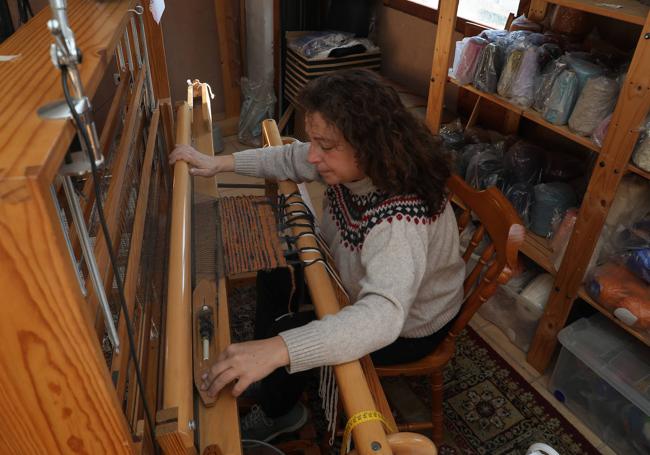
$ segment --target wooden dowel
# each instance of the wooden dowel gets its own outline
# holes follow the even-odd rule
[[[433,442],[421,434],[405,432],[389,434],[388,439],[389,444],[395,455],[437,455],[437,450]],[[349,455],[357,455],[357,449],[350,451]]]
[[[347,363],[334,366],[334,371],[339,389],[339,393],[346,415],[350,417],[362,411],[377,411],[376,407],[359,362],[353,361]],[[323,265],[318,263],[304,268],[304,273],[317,314],[319,318],[339,311],[338,301],[329,276]],[[388,454],[392,453],[381,422],[374,420],[370,420],[355,427],[352,435],[357,449],[361,455],[378,454]],[[265,120],[262,125],[263,137],[268,145],[282,145],[282,140],[274,120]],[[318,248],[318,244],[314,238],[307,236],[300,236],[297,241],[297,249],[310,248]],[[280,193],[286,195],[292,194],[298,191],[297,185],[290,181],[280,181],[278,185]],[[309,261],[319,258],[321,254],[305,252],[300,254],[301,262]],[[301,227],[292,227],[292,235],[297,236],[304,232],[311,232],[311,228]],[[301,209],[297,206],[287,208],[288,214]]]
[[[163,406],[164,410],[176,409],[176,434],[186,447],[193,446],[193,417],[191,323],[191,263],[190,238],[191,234],[190,217],[190,188],[189,169],[186,161],[179,161],[174,164],[172,198],[168,288],[167,301],[164,378]],[[185,102],[177,108],[177,120],[176,143],[190,145],[190,132],[191,124],[190,107]]]

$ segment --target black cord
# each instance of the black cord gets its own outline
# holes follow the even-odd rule
[[[19,14],[20,22],[23,24],[27,23],[30,18],[34,16],[34,15],[28,0],[17,0],[17,5]]]
[[[120,306],[124,316],[129,340],[129,353],[135,368],[138,387],[140,391],[146,417],[150,432],[155,453],[159,453],[156,443],[153,422],[146,397],[146,392],[143,382],[137,356],[131,322],[126,303],[123,283],[117,267],[117,261],[114,251],[112,242],[105,218],[99,185],[93,185],[99,219],[107,246],[115,280],[118,286]],[[64,96],[78,130],[85,144],[85,148],[90,162],[93,177],[97,183],[99,176],[97,166],[92,152],[91,143],[84,128],[80,118],[74,106],[73,100],[70,94],[68,84],[68,70],[67,66],[61,66],[62,74],[62,81]]]

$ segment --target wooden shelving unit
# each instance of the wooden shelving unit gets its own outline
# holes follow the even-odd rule
[[[579,297],[615,323],[624,330],[648,346],[650,346],[650,334],[641,332],[625,324],[615,317],[611,312],[589,296],[584,287],[582,285],[578,293]]]
[[[650,8],[634,0],[623,0],[615,2],[618,7],[592,0],[564,0],[554,1],[532,0],[528,16],[541,22],[551,3],[642,26],[640,36],[612,118],[610,129],[602,147],[597,146],[591,139],[574,134],[565,126],[554,125],[546,121],[535,110],[522,108],[497,95],[485,93],[470,85],[463,85],[447,75],[451,54],[453,31],[458,0],[441,1],[427,108],[427,124],[433,132],[439,131],[445,86],[449,82],[477,95],[480,101],[488,101],[504,108],[515,120],[512,130],[516,132],[519,118],[523,117],[596,153],[598,157],[598,165],[594,167],[576,223],[561,264],[557,270],[551,260],[551,250],[546,240],[529,232],[521,251],[555,277],[552,292],[527,357],[528,362],[540,372],[545,370],[553,355],[557,342],[557,334],[564,326],[575,298],[579,296],[644,343],[648,344],[650,336],[640,333],[621,323],[606,309],[587,295],[582,286],[583,278],[607,215],[603,207],[610,206],[622,177],[628,171],[650,179],[650,174],[629,163],[638,135],[638,127],[644,120],[650,108]],[[479,104],[478,102],[470,119],[475,121]]]
[[[600,147],[589,138],[578,135],[569,130],[569,128],[563,125],[555,125],[547,121],[537,112],[530,108],[523,108],[510,102],[506,99],[495,94],[483,92],[471,85],[467,84],[463,85],[456,79],[449,77],[449,81],[454,84],[481,97],[507,109],[512,112],[530,120],[571,140],[597,153],[600,153]]]
[[[551,258],[552,254],[552,250],[548,244],[548,240],[528,230],[527,230],[523,245],[522,246],[520,252],[542,267],[545,271],[553,275],[557,273],[555,266]],[[462,201],[454,196],[452,198],[453,203],[464,209],[466,208]]]
[[[615,19],[633,24],[644,25],[647,17],[650,10],[650,6],[644,5],[638,1],[634,0],[619,0],[608,2],[589,0],[549,0],[547,3],[555,4],[590,13]]]
[[[650,180],[650,172],[646,171],[645,171],[630,163],[627,167],[628,172],[631,172],[641,176],[649,180]]]
[[[555,276],[557,271],[551,257],[553,252],[549,244],[548,240],[527,230],[524,244],[521,249],[521,252],[531,259],[540,266],[547,272]]]

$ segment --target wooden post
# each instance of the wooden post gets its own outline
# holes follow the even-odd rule
[[[541,372],[545,370],[553,354],[557,341],[557,333],[563,328],[592,255],[584,253],[593,251],[598,240],[610,206],[626,168],[638,136],[639,128],[650,109],[650,40],[644,36],[650,32],[650,15],[648,15],[610,123],[608,133],[595,166],[572,234],[561,266],[557,274],[551,296],[528,354],[528,362]]]
[[[437,29],[429,89],[429,94],[427,106],[426,121],[427,125],[433,134],[437,134],[440,127],[444,97],[444,89],[447,79],[453,36],[455,28],[455,21],[458,4],[458,0],[445,0],[440,3],[439,8]]]
[[[240,91],[239,78],[241,75],[239,57],[239,47],[236,42],[239,36],[239,30],[235,30],[233,26],[234,22],[234,13],[231,0],[215,0],[215,7],[219,45],[220,59],[221,65],[226,118],[235,117],[239,116],[240,108]]]
[[[155,99],[161,99],[170,98],[170,89],[162,29],[160,25],[155,22],[149,9],[145,7],[144,16],[144,21],[147,43],[149,62]]]

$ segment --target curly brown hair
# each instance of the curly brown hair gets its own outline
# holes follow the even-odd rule
[[[425,124],[406,110],[394,88],[390,86],[373,71],[362,69],[347,69],[324,75],[310,82],[299,94],[299,104],[308,113],[318,112],[324,119],[337,127],[356,152],[356,158],[361,168],[377,187],[391,195],[416,194],[425,202],[431,216],[439,212],[446,198],[446,181],[450,175],[450,160],[443,151],[441,141],[429,131]]]

